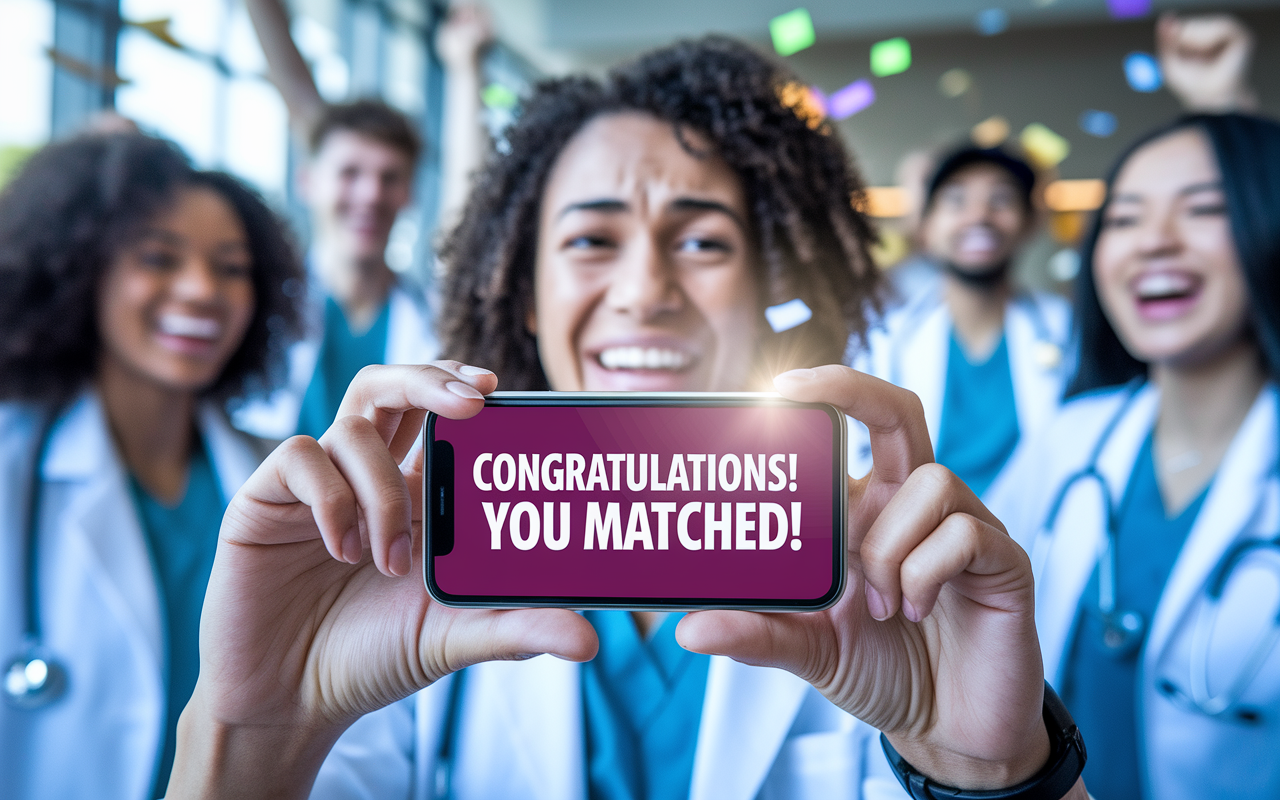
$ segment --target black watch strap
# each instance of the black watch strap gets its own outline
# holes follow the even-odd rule
[[[940,784],[923,775],[898,754],[882,733],[881,743],[889,763],[899,781],[910,796],[916,800],[943,800],[950,797],[959,800],[1059,800],[1067,794],[1077,781],[1083,770],[1086,759],[1086,751],[1082,736],[1062,701],[1046,681],[1044,689],[1043,715],[1050,741],[1050,756],[1045,766],[1029,779],[1017,785],[1003,789],[983,791],[967,791]]]

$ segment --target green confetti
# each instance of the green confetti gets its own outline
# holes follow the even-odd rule
[[[909,43],[905,38],[899,37],[879,42],[873,45],[870,52],[870,68],[873,75],[881,77],[897,74],[905,71],[911,66],[911,51]]]
[[[482,103],[487,107],[494,109],[512,109],[518,104],[518,96],[510,88],[498,83],[492,83],[485,87],[481,94]]]
[[[803,8],[799,8],[773,18],[770,22],[769,27],[773,45],[777,53],[782,56],[788,56],[812,46],[815,41],[814,27],[809,12]]]

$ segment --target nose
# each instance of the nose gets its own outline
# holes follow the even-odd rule
[[[183,260],[181,268],[174,274],[174,278],[170,286],[170,291],[175,299],[198,304],[207,304],[215,302],[220,290],[216,267],[207,258],[191,255]]]
[[[1163,209],[1157,208],[1142,216],[1136,243],[1139,252],[1143,257],[1152,258],[1174,254],[1180,250],[1182,245],[1176,214],[1173,209]]]
[[[649,322],[666,314],[678,313],[684,307],[684,292],[675,276],[675,269],[658,243],[648,236],[639,236],[626,243],[611,277],[605,300],[606,305],[613,311],[633,317],[642,322]]]

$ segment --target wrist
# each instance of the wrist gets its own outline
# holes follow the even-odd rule
[[[181,716],[177,728],[177,749],[167,794],[170,799],[218,798],[232,796],[239,798],[307,798],[323,760],[342,732],[342,728],[309,726],[301,724],[238,724],[219,720],[200,697],[199,686]]]
[[[994,790],[1016,785],[1035,775],[1049,760],[1051,747],[1047,730],[1042,720],[1038,719],[1018,740],[1025,745],[1007,758],[993,759],[980,758],[943,748],[932,747],[925,743],[910,741],[886,734],[895,750],[918,771],[939,783],[969,791]]]

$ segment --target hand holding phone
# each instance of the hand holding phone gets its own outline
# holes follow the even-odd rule
[[[845,483],[845,416],[828,405],[795,403],[770,394],[494,393],[481,414],[463,421],[429,414],[423,431],[427,449],[425,583],[441,603],[464,607],[545,606],[651,608],[727,607],[778,610],[818,610],[836,601],[844,584]]]

